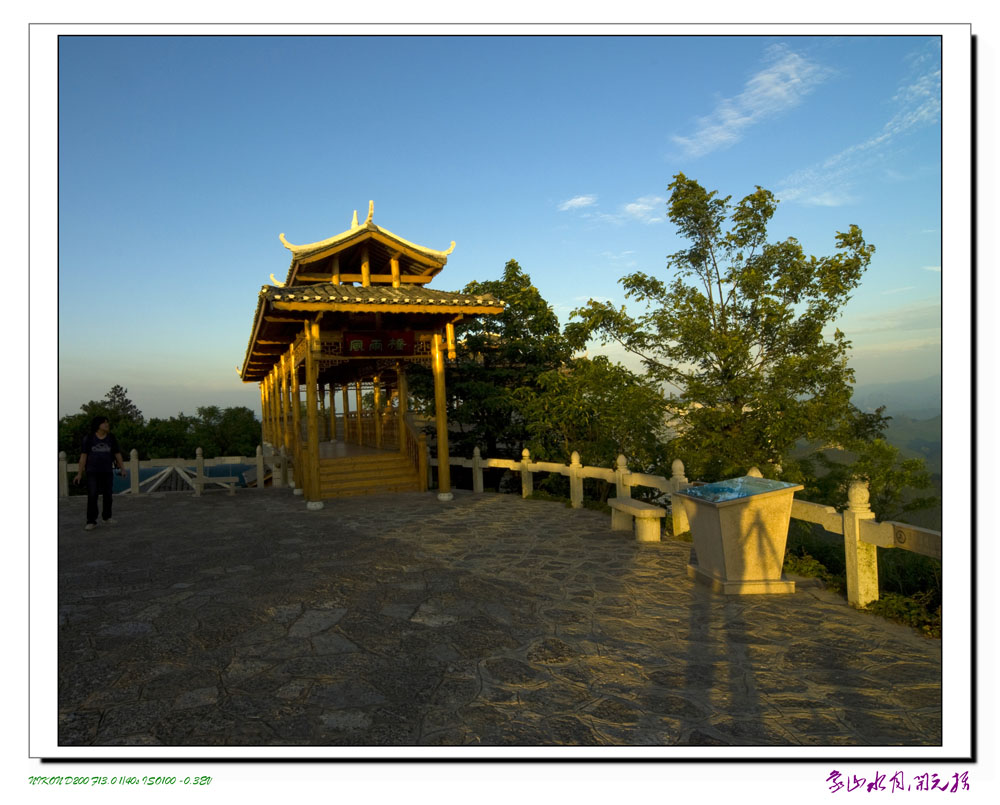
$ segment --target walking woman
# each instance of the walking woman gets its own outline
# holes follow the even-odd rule
[[[113,470],[116,465],[124,478],[126,472],[124,462],[116,439],[109,431],[109,420],[103,416],[96,416],[91,423],[91,432],[84,438],[78,472],[74,479],[74,484],[79,484],[83,474],[86,473],[88,497],[85,531],[96,529],[98,510],[98,495],[102,496],[101,512],[104,524],[114,524],[112,517],[113,483]]]

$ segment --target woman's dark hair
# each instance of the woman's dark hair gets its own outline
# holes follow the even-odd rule
[[[96,433],[102,423],[109,422],[108,417],[101,415],[94,417],[91,421],[90,433]]]

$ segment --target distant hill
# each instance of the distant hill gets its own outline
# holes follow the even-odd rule
[[[884,435],[887,442],[899,449],[901,458],[922,458],[932,479],[932,488],[918,494],[937,496],[940,500],[942,492],[942,414],[924,419],[899,414],[887,407],[886,414],[892,417]],[[936,530],[941,530],[942,509],[940,504],[929,509],[909,513],[900,519],[911,524]],[[857,457],[852,453],[834,449],[828,449],[823,451],[829,459],[841,463],[853,463]],[[791,455],[798,457],[807,455],[817,449],[818,445],[812,445],[802,442]]]
[[[942,473],[942,415],[926,419],[918,419],[902,415],[893,415],[887,408],[886,412],[893,416],[885,435],[887,441],[900,450],[900,454],[905,458],[923,458],[930,473],[938,475]]]
[[[857,407],[864,411],[870,412],[883,405],[886,406],[886,413],[894,417],[905,416],[917,419],[929,419],[942,413],[941,375],[937,374],[920,380],[916,380],[857,385],[854,390],[852,400]]]

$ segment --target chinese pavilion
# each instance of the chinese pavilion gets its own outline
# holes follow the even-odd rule
[[[264,442],[287,456],[294,468],[294,480],[312,509],[322,508],[324,498],[378,491],[426,490],[427,484],[424,442],[408,418],[407,365],[430,364],[434,380],[438,465],[438,498],[451,499],[445,395],[445,354],[454,359],[454,325],[466,317],[503,312],[503,303],[490,295],[468,295],[425,288],[442,269],[455,245],[442,252],[419,246],[373,224],[374,203],[370,201],[367,219],[359,224],[356,210],[350,229],[326,240],[297,246],[278,236],[293,255],[286,279],[261,288],[241,375],[242,381],[260,383]],[[335,399],[339,393],[343,415],[337,417]]]

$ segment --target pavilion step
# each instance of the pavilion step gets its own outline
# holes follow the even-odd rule
[[[420,486],[418,474],[408,459],[403,454],[386,451],[382,453],[332,459],[321,459],[319,469],[320,492],[323,497],[333,497],[413,491],[419,491]]]
[[[419,492],[419,483],[415,480],[408,482],[386,484],[382,483],[370,485],[342,485],[332,486],[321,485],[320,493],[322,498],[330,498],[391,493],[404,492]]]
[[[339,458],[324,458],[320,460],[320,468],[325,471],[353,471],[363,468],[394,466],[402,464],[408,465],[408,460],[403,454],[396,452],[384,452],[386,453]]]
[[[349,480],[357,478],[390,477],[401,475],[409,476],[415,474],[415,470],[411,463],[404,459],[398,459],[392,462],[360,464],[346,466],[339,464],[320,464],[319,473],[321,479],[334,481]]]

